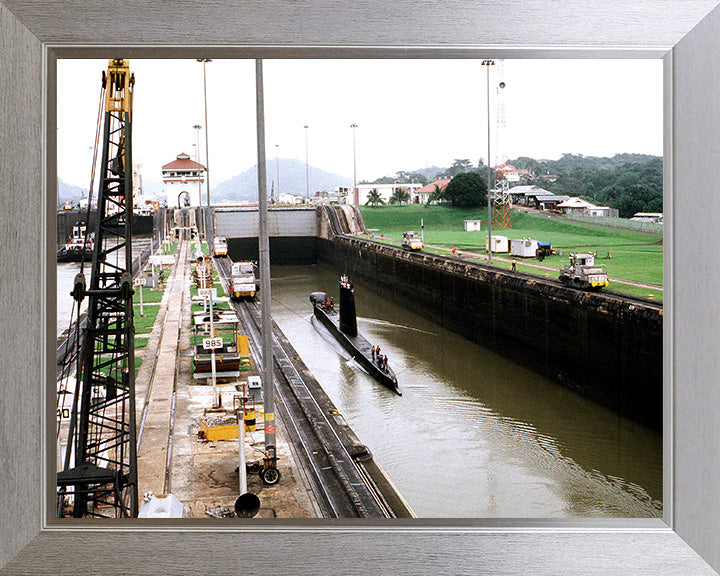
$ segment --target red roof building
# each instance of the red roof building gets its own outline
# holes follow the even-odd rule
[[[416,194],[431,193],[434,191],[436,184],[440,189],[443,192],[452,178],[441,178],[422,187],[415,191]]]
[[[411,193],[411,203],[422,204],[426,204],[431,193],[435,190],[436,184],[443,192],[452,178],[442,178],[435,181],[427,184]]]
[[[190,159],[189,155],[185,153],[182,153],[177,156],[176,160],[161,167],[163,172],[179,170],[182,171],[190,171],[205,170],[205,166]]]
[[[167,203],[169,207],[181,208],[187,206],[200,206],[201,196],[201,186],[205,179],[205,166],[190,159],[189,154],[181,153],[171,162],[162,166],[162,175],[167,195]]]

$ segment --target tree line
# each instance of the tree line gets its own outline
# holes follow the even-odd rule
[[[533,184],[556,194],[581,197],[597,205],[618,209],[620,217],[628,218],[639,212],[663,212],[663,158],[657,156],[625,153],[607,157],[598,157],[570,154],[563,154],[559,160],[539,160],[528,157],[521,157],[507,161],[514,167],[525,172],[521,175],[519,184]],[[488,167],[481,158],[475,166],[469,159],[455,159],[450,167],[435,172],[433,177],[420,170],[397,172],[395,176],[381,178],[372,183],[402,183],[418,182],[424,185],[440,178],[453,178],[461,174],[475,174],[478,178],[471,183],[464,176],[462,191],[456,192],[452,189],[444,195],[434,192],[432,200],[447,199],[458,205],[482,205],[486,199]],[[471,194],[466,187],[478,186],[481,180],[484,185]],[[490,168],[490,179],[494,182],[495,172]]]
[[[563,154],[559,160],[542,162],[529,158],[519,158],[509,162],[516,167],[528,170],[533,177],[533,183],[556,194],[562,194],[581,197],[595,204],[618,209],[620,217],[628,218],[639,212],[663,212],[663,157],[637,154],[618,154],[609,158],[567,154]],[[544,178],[543,175],[556,175],[556,178]]]

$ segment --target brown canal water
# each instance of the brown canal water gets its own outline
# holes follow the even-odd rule
[[[313,291],[324,291],[338,300],[338,270],[320,265],[272,267],[273,317],[363,443],[368,448],[419,517],[554,518],[591,517],[662,517],[662,436],[564,388],[433,323],[421,316],[383,298],[371,285],[354,281],[359,330],[372,344],[378,344],[398,376],[402,396],[398,396],[375,381],[338,346],[323,326],[314,320],[308,296]]]

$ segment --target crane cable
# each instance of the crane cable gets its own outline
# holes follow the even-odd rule
[[[97,164],[97,160],[102,122],[105,98],[106,94],[106,85],[105,72],[103,72],[103,79],[101,86],[98,111],[92,161],[90,183],[88,191],[88,204],[86,222],[88,227],[91,212],[94,184]],[[89,235],[86,228],[83,250],[86,250]],[[81,272],[84,272],[84,259],[81,259]]]
[[[88,204],[86,216],[86,231],[83,246],[83,252],[86,253],[89,236],[88,230],[92,205],[93,192],[102,122],[106,89],[105,73],[103,71],[103,80],[101,84],[94,145],[90,181],[88,192]],[[76,382],[70,419],[68,437],[73,435],[77,417],[78,402],[77,385],[81,371],[81,355],[77,353],[70,359],[76,361]],[[70,319],[70,327],[75,323],[74,346],[75,351],[80,351],[80,328],[81,302],[74,301]],[[64,470],[70,466],[70,449],[65,455]],[[85,257],[80,260],[80,273],[84,274]],[[66,349],[64,357],[67,357],[67,348],[70,338],[65,341]],[[62,394],[63,400],[60,409],[64,408],[64,400],[67,394]],[[69,370],[62,369],[63,373],[67,374]],[[61,394],[57,395],[59,404]],[[58,424],[58,437],[60,434],[60,428]]]

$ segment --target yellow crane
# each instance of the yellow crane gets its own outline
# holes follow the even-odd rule
[[[72,296],[78,303],[88,297],[87,320],[78,343],[76,375],[77,386],[74,395],[63,468],[57,475],[58,514],[79,517],[136,517],[138,512],[136,447],[134,336],[132,289],[132,181],[131,138],[134,77],[126,59],[111,59],[103,75],[93,165],[94,175],[100,133],[103,126],[102,149],[94,242],[89,287],[82,272],[76,277]]]

